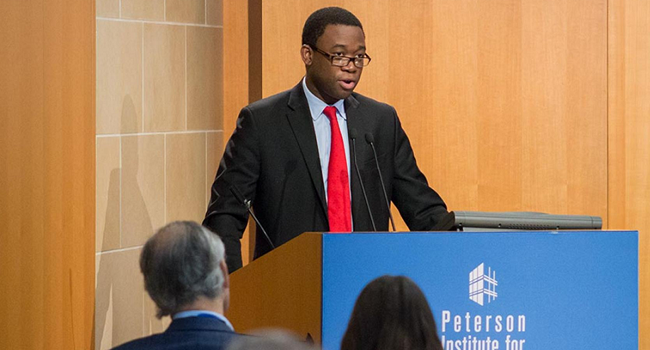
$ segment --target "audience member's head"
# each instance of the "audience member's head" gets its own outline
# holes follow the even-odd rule
[[[228,346],[227,350],[314,350],[318,347],[301,340],[294,335],[284,330],[264,330],[252,332],[253,336],[241,337],[235,340]]]
[[[146,290],[158,308],[158,317],[175,314],[185,310],[208,310],[223,314],[228,307],[229,299],[229,285],[227,268],[225,262],[225,251],[223,243],[219,237],[202,226],[194,222],[184,221],[176,221],[163,227],[147,241],[143,248],[140,259],[140,266],[144,277]]]
[[[422,349],[441,350],[443,349],[437,333],[436,326],[432,313],[426,298],[419,287],[409,277],[385,275],[372,281],[363,289],[357,300],[341,345],[342,350]]]

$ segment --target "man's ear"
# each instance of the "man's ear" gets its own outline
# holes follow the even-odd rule
[[[224,281],[223,288],[225,289],[229,288],[229,276],[228,269],[226,264],[225,259],[221,261],[220,265],[220,269],[221,269],[224,276]]]
[[[301,47],[301,57],[303,61],[306,66],[310,66],[312,64],[313,56],[313,50],[308,45],[304,44]]]

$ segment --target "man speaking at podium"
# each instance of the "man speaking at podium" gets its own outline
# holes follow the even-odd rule
[[[426,179],[417,166],[411,146],[393,107],[353,92],[364,68],[372,61],[366,51],[365,36],[361,23],[352,13],[340,8],[331,7],[318,10],[309,17],[304,25],[300,53],[306,69],[306,76],[292,89],[250,104],[241,110],[236,128],[227,145],[211,190],[211,198],[203,224],[221,236],[226,247],[228,268],[231,272],[242,266],[240,240],[248,220],[248,205],[252,203],[255,215],[269,236],[269,241],[258,227],[255,249],[255,259],[306,231],[350,232],[355,231],[388,231],[389,201],[394,203],[410,229],[420,231],[431,230],[447,212],[445,203],[437,193],[429,187]],[[407,59],[402,62],[409,69]]]

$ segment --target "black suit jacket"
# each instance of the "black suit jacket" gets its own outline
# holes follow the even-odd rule
[[[306,231],[328,231],[327,206],[315,133],[309,108],[301,82],[292,89],[258,101],[241,110],[236,128],[227,145],[211,191],[211,198],[203,224],[221,236],[226,247],[228,266],[231,272],[241,267],[240,240],[248,219],[247,208],[232,195],[230,187],[234,186],[253,203],[254,212],[277,247]],[[357,141],[350,140],[350,152],[356,147],[356,158],[377,229],[385,232],[388,228],[388,213],[371,147],[364,138],[368,132],[373,135],[379,163],[389,198],[395,205],[411,230],[431,230],[447,211],[444,202],[436,192],[429,187],[426,179],[417,166],[411,146],[393,107],[354,93],[344,101],[348,130],[356,129]],[[355,168],[355,156],[351,154],[351,185],[354,231],[373,231],[372,225]],[[271,249],[258,229],[255,250],[255,259]]]
[[[243,336],[233,332],[223,321],[215,318],[201,317],[189,317],[178,319],[173,321],[165,332],[134,340],[119,346],[114,350],[142,350],[146,349],[159,350],[187,350],[191,349],[204,350],[221,350],[225,349],[229,343],[237,337]]]

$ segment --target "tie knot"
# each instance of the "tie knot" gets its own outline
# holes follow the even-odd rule
[[[330,121],[334,120],[332,119],[336,120],[336,107],[332,106],[328,106],[324,108],[323,113],[327,116]]]

